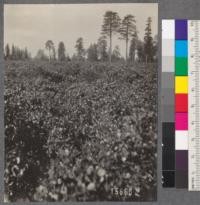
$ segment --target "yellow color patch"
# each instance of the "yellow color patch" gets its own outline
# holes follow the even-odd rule
[[[176,76],[175,79],[175,93],[188,93],[188,77],[186,76]]]

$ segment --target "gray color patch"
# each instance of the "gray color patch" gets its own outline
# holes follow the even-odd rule
[[[174,39],[162,39],[162,56],[169,56],[173,57],[174,56],[175,48],[174,50],[175,43]]]
[[[162,89],[162,105],[173,105],[174,107],[174,101],[175,97],[174,93],[174,89],[164,88],[166,89]]]
[[[162,108],[162,122],[174,122],[174,106],[172,105],[164,105]]]
[[[173,56],[162,56],[162,72],[175,72],[175,61]]]
[[[162,89],[165,88],[170,89],[174,89],[175,85],[175,78],[174,73],[168,72],[163,72],[161,77],[162,79],[161,78],[162,82]]]

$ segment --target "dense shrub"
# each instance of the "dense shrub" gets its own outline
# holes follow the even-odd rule
[[[5,176],[5,190],[10,201],[22,200],[37,201],[57,201],[76,200],[80,201],[91,200],[150,200],[154,198],[156,191],[156,90],[157,82],[155,65],[137,66],[109,65],[103,63],[91,64],[87,62],[68,62],[52,64],[32,61],[33,62],[7,62],[5,80],[5,135],[6,153]],[[133,193],[131,197],[117,196],[110,193],[113,187],[133,187]]]

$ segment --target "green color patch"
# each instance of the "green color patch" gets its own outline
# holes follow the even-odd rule
[[[187,76],[188,74],[188,58],[175,58],[175,75],[178,76]]]

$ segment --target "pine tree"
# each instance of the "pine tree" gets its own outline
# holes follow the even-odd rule
[[[56,60],[56,51],[54,45],[52,49],[53,56],[53,60]]]
[[[27,48],[25,48],[24,53],[24,58],[27,59],[29,58],[29,56]]]
[[[151,28],[151,26],[152,20],[150,16],[147,20],[145,31],[144,42],[144,49],[145,61],[146,63],[154,61],[153,60],[153,39],[151,35],[152,35]]]
[[[21,49],[17,46],[16,47],[16,60],[21,60],[22,58],[23,53]]]
[[[138,39],[137,32],[136,30],[133,35],[130,43],[129,54],[129,58],[131,62],[134,62],[135,58],[135,56],[137,48],[137,43]]]
[[[97,44],[91,44],[87,51],[88,55],[88,60],[93,61],[98,61],[98,55]]]
[[[58,46],[58,60],[63,61],[66,59],[65,50],[65,46],[63,42],[60,42]]]
[[[158,42],[158,37],[159,36],[155,35],[153,41],[153,60],[157,60],[157,52],[158,48],[157,50]]]
[[[121,59],[120,49],[118,45],[116,46],[115,47],[112,54],[112,58],[115,62],[116,61]]]
[[[11,54],[11,59],[14,60],[16,59],[16,49],[14,45],[12,45]]]
[[[10,54],[11,56],[9,44],[6,44],[5,49],[5,59],[10,59]]]
[[[52,40],[48,40],[45,44],[45,48],[48,50],[49,54],[49,60],[56,58],[55,57],[55,51],[54,44]]]
[[[119,32],[121,36],[121,39],[125,40],[126,46],[126,52],[125,57],[126,55],[126,61],[128,58],[128,44],[131,36],[133,36],[136,31],[136,27],[135,22],[136,24],[135,17],[132,15],[126,15],[122,21],[121,25],[120,26]]]
[[[102,28],[102,34],[109,38],[110,43],[109,50],[109,61],[111,64],[112,47],[112,39],[114,34],[118,32],[120,24],[120,18],[117,12],[108,11],[104,14],[104,18]]]
[[[85,55],[85,50],[83,44],[83,38],[81,37],[77,39],[75,47],[77,52],[77,55],[79,59],[83,59]]]
[[[107,42],[104,36],[101,36],[98,40],[97,46],[98,48],[98,55],[100,60],[102,61],[106,61],[108,59],[107,46]]]
[[[144,47],[144,43],[142,41],[138,41],[137,44],[137,48],[138,54],[139,62],[144,62],[145,60]]]

